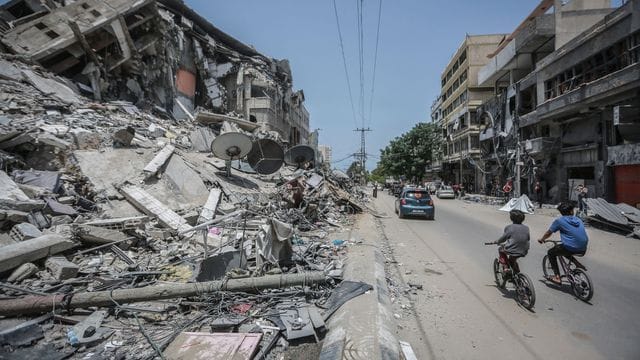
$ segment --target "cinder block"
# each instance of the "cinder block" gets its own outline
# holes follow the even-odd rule
[[[57,280],[65,280],[76,276],[79,270],[79,266],[69,261],[63,257],[50,257],[45,261],[45,266]]]

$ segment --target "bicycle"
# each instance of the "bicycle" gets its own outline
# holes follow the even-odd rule
[[[562,270],[560,275],[561,283],[558,285],[562,285],[562,279],[567,279],[572,288],[573,292],[577,298],[587,303],[592,298],[594,293],[592,281],[586,272],[587,268],[575,259],[574,256],[583,256],[584,252],[579,254],[574,254],[568,257],[562,256],[558,256],[558,261]],[[554,273],[547,255],[545,255],[542,261],[542,266],[545,279],[549,280],[549,279],[556,274]],[[555,245],[561,243],[560,241],[552,240],[548,240],[544,241]]]
[[[526,309],[530,310],[534,307],[536,298],[533,283],[527,274],[515,271],[510,261],[503,262],[500,257],[494,259],[493,264],[493,269],[495,281],[498,287],[502,289],[506,289],[506,283],[510,282],[514,284],[516,295],[516,301]],[[484,245],[497,245],[493,242],[488,242]]]

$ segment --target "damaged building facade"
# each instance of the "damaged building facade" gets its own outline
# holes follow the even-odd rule
[[[492,88],[479,86],[477,79],[479,69],[488,62],[487,55],[491,53],[504,36],[500,35],[468,35],[457,50],[442,73],[441,78],[441,93],[432,106],[432,118],[442,129],[445,141],[443,157],[441,163],[433,162],[426,168],[428,173],[439,169],[443,179],[448,182],[456,182],[463,183],[468,188],[477,188],[481,174],[474,165],[480,158],[480,153],[478,135],[479,129],[476,119],[476,108],[493,95]]]
[[[309,115],[304,105],[305,98],[302,90],[293,91],[291,70],[287,60],[278,60],[267,57],[218,29],[179,0],[86,0],[73,2],[14,0],[0,6],[0,41],[3,51],[37,63],[53,73],[69,79],[69,85],[95,100],[127,100],[144,109],[150,109],[176,119],[188,119],[199,109],[223,115],[258,124],[268,131],[276,131],[282,140],[292,145],[306,144],[309,136]]]
[[[536,181],[541,182],[544,199],[553,202],[575,198],[574,188],[580,184],[588,186],[590,197],[601,197],[613,202],[640,203],[640,63],[640,1],[632,0],[615,9],[606,0],[568,1],[543,0],[513,33],[504,39],[491,55],[491,61],[478,72],[478,85],[494,87],[495,95],[478,109],[477,116],[481,127],[480,140],[484,181],[497,185],[516,178],[516,166],[520,166],[521,173],[520,184],[521,192],[531,194]],[[487,192],[494,191],[502,186],[487,186]]]

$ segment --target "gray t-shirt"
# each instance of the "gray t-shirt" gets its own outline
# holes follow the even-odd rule
[[[504,233],[496,242],[500,244],[504,243],[504,252],[513,256],[525,256],[528,252],[530,245],[530,234],[529,229],[526,225],[520,224],[510,224],[504,228]]]

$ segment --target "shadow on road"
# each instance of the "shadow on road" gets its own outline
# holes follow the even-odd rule
[[[552,282],[540,278],[539,282],[547,286],[548,288],[560,291],[570,295],[576,300],[580,300],[580,299],[576,297],[572,289],[570,284],[564,283],[563,283],[559,285]],[[594,305],[590,302],[584,301],[583,302],[592,306]]]

